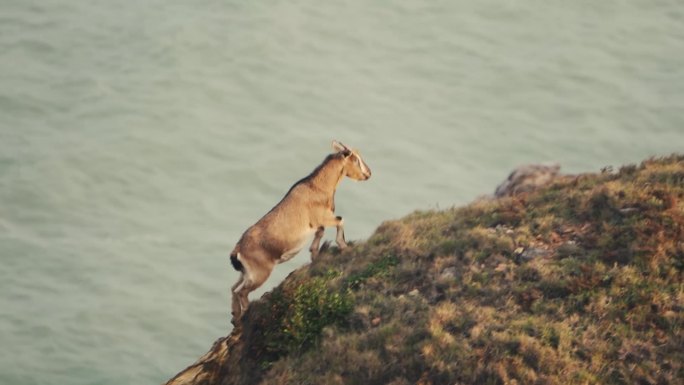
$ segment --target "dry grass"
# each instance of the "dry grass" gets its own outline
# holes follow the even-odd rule
[[[340,254],[335,250],[321,256],[314,264],[291,275],[280,287],[250,308],[247,320],[258,333],[246,333],[252,367],[258,368],[246,383],[295,384],[671,384],[684,383],[684,311],[684,156],[673,156],[624,167],[615,173],[566,177],[541,190],[498,200],[481,200],[465,207],[441,211],[416,212],[400,220],[384,222],[371,238]]]

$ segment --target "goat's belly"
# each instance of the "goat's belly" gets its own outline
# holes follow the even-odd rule
[[[283,251],[280,257],[278,262],[281,263],[286,261],[292,258],[304,248],[309,238],[315,231],[307,231],[298,237],[293,239],[290,239]]]

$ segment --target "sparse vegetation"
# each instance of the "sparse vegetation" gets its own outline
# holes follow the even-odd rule
[[[240,367],[228,367],[221,383],[312,384],[675,384],[684,382],[684,175],[684,156],[672,156],[599,174],[561,177],[545,188],[507,198],[479,201],[458,209],[416,212],[402,219],[383,223],[371,238],[338,255],[324,253],[312,265],[296,271],[276,289],[249,309],[240,341],[243,347]],[[247,377],[234,375],[251,367],[259,367]]]

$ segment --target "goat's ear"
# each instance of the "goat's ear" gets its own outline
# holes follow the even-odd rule
[[[332,142],[332,146],[334,150],[338,152],[342,152],[351,153],[351,150],[346,146],[340,142],[336,140],[333,140]]]

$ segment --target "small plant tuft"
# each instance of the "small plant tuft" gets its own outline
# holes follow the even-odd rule
[[[360,285],[370,278],[373,277],[383,277],[390,273],[391,269],[399,264],[399,260],[396,256],[388,255],[375,262],[371,263],[362,270],[356,273],[350,274],[345,281],[345,287],[352,289],[358,289]]]

